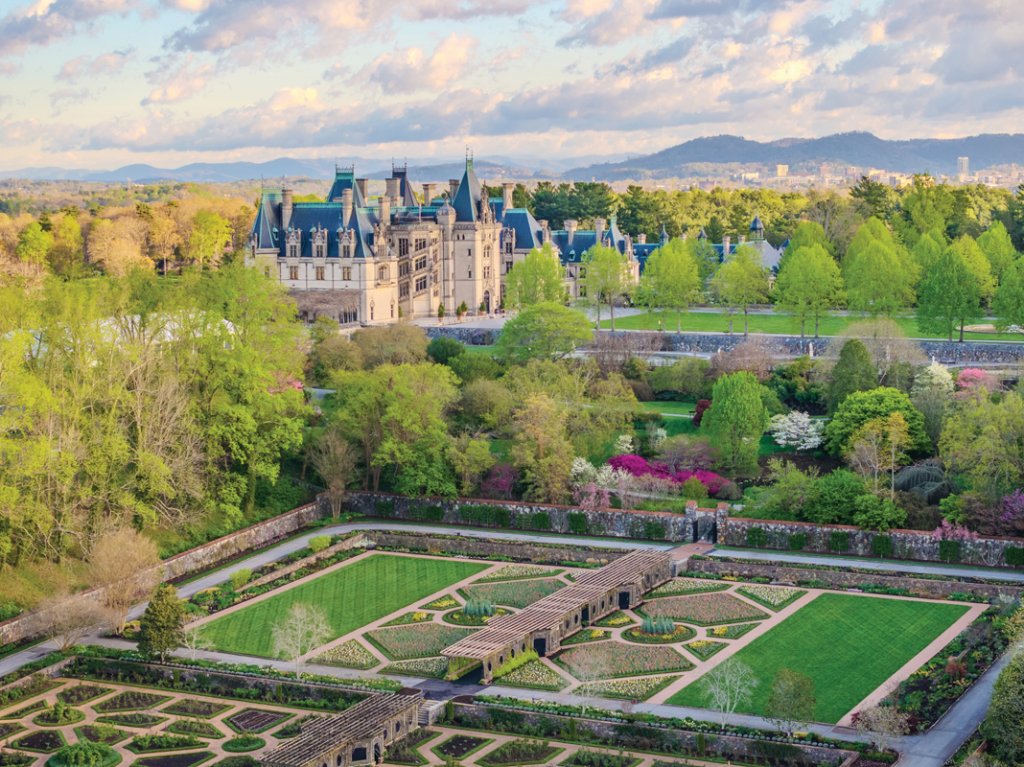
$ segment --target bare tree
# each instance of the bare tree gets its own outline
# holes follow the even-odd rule
[[[879,705],[856,713],[856,728],[860,734],[868,736],[879,751],[885,751],[891,746],[894,740],[908,733],[910,728],[909,715],[894,706],[883,706]]]
[[[299,668],[300,658],[326,642],[331,637],[331,630],[324,610],[314,605],[300,603],[293,606],[285,618],[271,627],[274,655],[294,664],[296,676],[300,676]]]
[[[89,556],[89,574],[92,585],[103,589],[102,603],[107,611],[111,624],[118,634],[123,634],[128,614],[132,606],[146,598],[161,580],[158,567],[160,560],[156,546],[152,540],[129,528],[121,528],[105,534],[97,540]]]
[[[337,518],[341,512],[346,493],[347,486],[354,476],[358,457],[356,450],[343,436],[337,428],[330,427],[313,445],[309,457],[313,466],[324,482],[331,507],[332,517]]]
[[[213,643],[204,636],[200,626],[194,625],[183,630],[181,638],[183,647],[189,652],[189,656],[191,660],[195,660],[199,651],[208,650],[213,648]]]
[[[90,633],[103,627],[105,620],[105,614],[102,606],[95,597],[86,595],[72,595],[65,592],[54,595],[43,602],[36,614],[34,632],[57,641],[59,649],[63,651],[68,650]]]
[[[730,659],[715,668],[704,677],[702,683],[710,708],[719,712],[721,724],[724,729],[728,718],[740,706],[750,701],[759,682],[751,668],[739,660]]]

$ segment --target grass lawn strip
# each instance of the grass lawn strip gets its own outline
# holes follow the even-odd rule
[[[566,582],[556,579],[547,578],[495,583],[468,586],[463,590],[468,598],[486,600],[496,604],[521,609],[567,586]]]
[[[270,627],[282,619],[295,604],[315,604],[325,609],[334,638],[343,635],[484,570],[489,565],[461,560],[375,554],[348,564],[205,624],[202,633],[219,650],[268,657],[273,655]]]
[[[357,639],[350,639],[329,649],[312,659],[311,663],[363,670],[367,670],[379,664],[379,659],[368,650]]]
[[[460,734],[456,734],[431,749],[435,754],[444,760],[452,759],[457,761],[477,751],[494,741],[490,738],[483,738]]]
[[[521,765],[550,764],[555,757],[562,753],[566,749],[553,746],[541,741],[525,738],[518,738],[502,744],[478,760],[478,764],[482,767],[515,767]]]
[[[573,694],[627,700],[646,700],[678,679],[678,676],[664,676],[662,677],[652,677],[586,682],[574,689]]]
[[[542,690],[559,691],[570,683],[555,671],[539,660],[533,660],[521,666],[494,680],[495,685]]]
[[[821,595],[781,623],[740,650],[734,657],[750,666],[759,682],[750,703],[741,709],[743,713],[764,715],[773,680],[779,669],[787,668],[807,675],[814,681],[817,699],[815,718],[820,722],[835,723],[969,610],[968,606],[931,602],[881,598],[829,593]],[[669,704],[703,707],[707,704],[700,684],[691,684],[671,697]]]
[[[553,569],[542,565],[511,564],[505,566],[490,574],[483,576],[475,581],[473,585],[495,582],[553,577],[563,573],[564,569]]]
[[[442,679],[447,673],[447,659],[443,657],[428,657],[424,658],[397,661],[383,668],[379,673],[403,676],[419,676]]]
[[[695,666],[675,650],[668,646],[627,644],[619,641],[610,641],[575,646],[562,651],[554,660],[580,681],[587,681],[691,670]]]
[[[712,580],[695,578],[676,578],[646,594],[646,599],[653,599],[661,597],[689,595],[722,591],[729,589],[730,584]]]
[[[727,593],[709,593],[691,596],[665,597],[644,603],[642,610],[645,614],[655,617],[665,616],[677,621],[699,626],[708,626],[757,620],[762,620],[768,617],[766,613]]]
[[[805,590],[795,588],[752,584],[739,587],[735,592],[775,612],[781,610],[807,593]]]
[[[439,655],[441,650],[472,633],[472,629],[433,623],[424,623],[391,628],[384,628],[369,632],[364,637],[370,641],[389,658],[393,660],[402,660]]]

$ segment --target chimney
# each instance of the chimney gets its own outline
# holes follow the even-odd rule
[[[578,221],[574,219],[564,219],[564,227],[567,233],[567,244],[571,246],[576,232],[577,231]]]
[[[746,236],[742,234],[738,236],[738,244],[740,245],[744,244],[746,240]]]
[[[460,183],[460,179],[449,179],[450,199],[453,200],[456,195]]]
[[[637,236],[637,244],[646,244],[647,238],[646,233],[639,233]]]
[[[378,198],[378,213],[381,226],[386,226],[390,224],[391,220],[390,216],[391,212],[391,200],[387,195],[383,195]]]
[[[348,227],[350,224],[353,206],[353,191],[351,188],[347,188],[342,191],[342,226]]]
[[[393,177],[386,179],[386,195],[390,200],[393,205],[397,207],[399,201],[400,179]]]
[[[551,240],[549,224],[548,220],[541,220],[537,222],[540,226],[542,231],[542,244],[548,244]]]
[[[503,210],[506,211],[514,207],[513,200],[513,194],[515,186],[514,182],[505,182],[502,184],[503,194]]]
[[[286,188],[282,190],[281,219],[281,223],[282,229],[288,229],[291,221],[293,210],[293,190]]]
[[[605,219],[599,217],[594,219],[594,225],[596,240],[599,244],[601,242],[604,232],[606,223]]]
[[[431,182],[422,184],[423,192],[423,205],[430,205],[434,196],[434,191],[436,184]]]
[[[729,235],[725,235],[722,242],[723,248],[723,259],[727,258],[730,254],[730,249],[731,239]]]
[[[356,183],[359,189],[361,197],[365,205],[368,196],[367,183],[367,179],[363,178],[361,179],[356,179]]]

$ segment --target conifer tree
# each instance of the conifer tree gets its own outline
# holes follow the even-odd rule
[[[162,661],[168,653],[182,645],[183,637],[182,631],[186,616],[183,602],[178,597],[175,588],[168,584],[162,584],[155,591],[140,621],[140,630],[138,648],[141,653],[148,656],[158,656]]]

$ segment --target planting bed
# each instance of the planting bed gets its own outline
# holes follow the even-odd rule
[[[769,615],[728,593],[710,593],[691,596],[667,597],[648,601],[643,606],[644,613],[653,617],[665,616],[675,620],[698,626],[708,626],[765,619]]]
[[[231,705],[209,701],[183,698],[162,709],[163,712],[191,717],[210,718],[218,715],[229,709]]]
[[[397,626],[425,622],[432,620],[431,612],[420,610],[403,614],[381,625],[384,626]]]
[[[394,662],[382,669],[380,673],[404,676],[420,676],[434,678],[444,678],[447,672],[447,659],[442,657],[429,657],[425,658],[413,659]]]
[[[317,604],[325,610],[333,637],[341,636],[483,570],[486,564],[453,559],[441,559],[383,554],[375,554],[350,563],[212,621],[203,627],[203,634],[217,649],[265,657],[274,656],[270,627],[285,617],[294,604]]]
[[[646,598],[651,599],[669,596],[677,596],[710,593],[727,590],[731,586],[727,583],[707,579],[693,578],[675,578],[648,593]]]
[[[19,719],[34,711],[38,711],[46,707],[46,702],[41,700],[0,716],[0,720],[4,720]]]
[[[225,734],[211,723],[204,721],[189,720],[177,720],[164,729],[168,732],[183,735],[190,735],[202,738],[215,739],[223,738]]]
[[[13,744],[18,749],[43,753],[53,753],[64,746],[66,743],[61,733],[55,730],[40,730],[28,734],[14,741]]]
[[[581,749],[559,764],[574,767],[633,767],[641,762],[639,758],[626,756],[603,751],[596,751],[585,749]]]
[[[756,623],[747,623],[743,624],[735,624],[724,626],[707,627],[707,634],[709,637],[718,638],[735,639],[741,637],[759,625]]]
[[[133,763],[132,767],[194,767],[212,758],[214,754],[208,751],[200,751],[182,754],[176,754],[157,756],[148,756],[138,759]]]
[[[786,587],[759,585],[747,585],[736,589],[737,593],[773,611],[781,610],[808,592],[800,589]]]
[[[459,760],[480,749],[492,741],[489,739],[460,734],[452,736],[432,749],[437,755],[445,759]]]
[[[634,624],[635,620],[627,614],[617,610],[592,624],[598,627],[613,628],[620,628]]]
[[[116,728],[109,725],[84,725],[75,729],[76,734],[79,736],[79,740],[101,743],[108,745],[113,745],[122,741],[131,736],[131,733]]]
[[[569,646],[597,641],[602,641],[610,638],[611,634],[608,630],[597,628],[586,628],[577,632],[561,642],[562,646]]]
[[[0,723],[0,740],[6,739],[8,737],[13,734],[21,731],[26,728],[19,724],[10,722],[8,723]]]
[[[499,678],[495,679],[495,684],[504,686],[555,691],[562,689],[568,685],[568,681],[545,664],[538,660],[533,660],[516,668]]]
[[[644,644],[675,644],[692,638],[697,634],[693,629],[676,623],[672,633],[658,634],[645,633],[641,627],[630,628],[623,632],[622,636],[624,640],[635,643]]]
[[[356,639],[351,639],[329,649],[313,659],[313,663],[363,670],[374,668],[380,661]]]
[[[419,729],[389,747],[387,751],[386,762],[404,765],[421,765],[426,764],[426,759],[420,754],[418,747],[437,736],[438,732],[427,729]]]
[[[258,733],[263,732],[291,717],[291,714],[254,708],[247,708],[223,720],[234,730],[241,733]]]
[[[697,657],[702,660],[706,660],[729,645],[725,643],[708,640],[695,640],[684,645],[685,649]]]
[[[248,734],[236,737],[224,742],[222,745],[223,751],[239,753],[255,751],[265,746],[266,742],[263,738],[253,735]]]
[[[440,611],[452,609],[459,606],[460,602],[450,595],[444,595],[422,606],[422,609],[429,610]]]
[[[593,696],[617,699],[634,700],[645,700],[677,680],[678,676],[660,676],[631,679],[618,679],[583,683],[573,691],[575,695]]]
[[[555,660],[576,678],[585,681],[690,670],[694,665],[673,648],[656,645],[633,645],[615,641],[609,641],[571,647],[559,653]]]
[[[547,578],[541,579],[496,583],[490,583],[469,586],[464,589],[467,598],[486,600],[492,603],[521,609],[567,586],[564,582],[556,579]]]
[[[547,764],[565,749],[551,746],[544,742],[530,739],[516,739],[502,744],[477,761],[483,767],[513,767],[517,765]]]
[[[182,750],[199,747],[204,744],[196,737],[189,735],[176,735],[163,733],[138,735],[124,748],[134,753],[143,754],[149,752],[157,752],[175,750]]]
[[[307,715],[288,723],[281,727],[273,733],[274,738],[285,739],[296,737],[301,731],[302,725],[308,721],[314,718],[314,715]]]
[[[152,714],[138,713],[127,713],[125,714],[116,714],[97,717],[98,722],[134,728],[145,728],[154,726],[164,721],[168,718]]]
[[[479,578],[475,583],[484,583],[550,577],[556,576],[564,571],[560,569],[554,569],[539,565],[517,564],[511,564],[500,568],[493,573]]]
[[[472,633],[472,629],[432,623],[426,623],[369,631],[366,636],[386,655],[393,660],[400,660],[439,655],[441,650]]]
[[[61,703],[59,703],[54,706],[45,709],[32,719],[32,723],[38,726],[49,727],[58,727],[76,723],[81,721],[85,718],[85,714],[81,711]]]
[[[100,713],[104,713],[150,709],[171,700],[170,696],[160,695],[133,690],[127,690],[91,706],[94,710]]]
[[[64,688],[57,693],[56,698],[63,703],[70,705],[79,705],[99,697],[112,691],[110,688],[86,684],[77,684],[73,686]]]
[[[443,620],[448,623],[461,626],[480,627],[484,626],[493,619],[510,613],[506,608],[497,607],[492,616],[485,616],[467,615],[462,608],[451,611],[443,615]]]
[[[8,751],[6,752],[0,752],[0,767],[25,767],[35,761],[34,755],[18,752]]]

